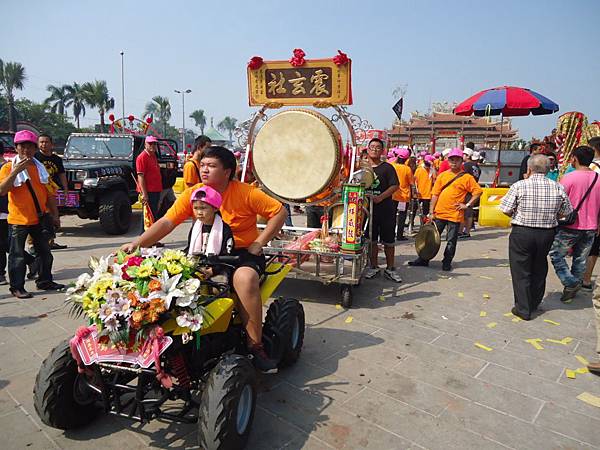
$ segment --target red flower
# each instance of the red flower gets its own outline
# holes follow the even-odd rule
[[[116,119],[115,118],[114,114],[111,113],[108,117],[111,122],[112,122]]]
[[[338,50],[338,55],[337,55],[333,58],[333,62],[338,66],[344,65],[348,63],[350,59],[346,56],[348,55],[344,53],[340,50]]]
[[[146,118],[146,123],[151,124],[153,121],[152,116],[151,118],[150,116]]]
[[[304,56],[306,55],[305,52],[301,49],[294,49],[293,51],[293,55],[294,55],[289,61],[293,66],[298,67],[304,65],[305,61]]]
[[[262,58],[258,56],[253,56],[248,63],[248,67],[252,70],[256,70],[260,68],[262,66],[263,62],[263,58]]]
[[[133,256],[129,258],[127,262],[127,267],[136,266],[140,266],[141,264],[144,260],[142,257],[137,256]]]
[[[129,115],[128,118],[129,121],[132,122],[134,121],[135,117],[133,115]]]

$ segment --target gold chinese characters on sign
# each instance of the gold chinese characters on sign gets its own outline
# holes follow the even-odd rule
[[[295,67],[288,61],[265,61],[260,68],[253,70],[248,67],[249,106],[258,106],[273,103],[296,106],[311,105],[318,103],[327,103],[333,105],[352,105],[351,80],[351,62],[338,66],[331,59],[325,60],[307,60],[301,67]]]

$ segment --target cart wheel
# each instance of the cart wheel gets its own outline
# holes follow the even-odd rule
[[[343,285],[341,288],[341,303],[342,307],[348,309],[352,307],[353,296],[352,295],[352,290],[351,286],[347,285]]]

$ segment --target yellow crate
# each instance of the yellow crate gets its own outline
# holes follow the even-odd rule
[[[500,227],[509,227],[510,225],[511,218],[502,212],[499,207],[501,201],[504,196],[508,192],[508,188],[483,188],[483,193],[480,198],[479,213],[479,217],[478,221],[481,226]]]

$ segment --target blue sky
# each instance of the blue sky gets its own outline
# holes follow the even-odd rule
[[[0,57],[5,61],[19,61],[25,66],[29,78],[21,95],[40,101],[47,97],[46,85],[105,79],[120,111],[120,51],[125,50],[126,114],[140,115],[152,95],[164,95],[171,99],[173,125],[181,126],[181,99],[173,89],[192,89],[186,100],[186,114],[199,107],[217,122],[227,114],[244,121],[253,111],[247,105],[246,63],[253,54],[269,59],[289,59],[293,48],[304,48],[308,58],[333,57],[340,48],[353,59],[354,111],[370,121],[376,128],[389,127],[393,119],[393,90],[397,85],[408,84],[404,111],[428,111],[430,101],[460,101],[482,89],[504,84],[528,87],[558,102],[561,112],[580,110],[591,120],[600,120],[600,1],[443,1],[282,1],[266,0],[217,2],[169,0],[125,1],[120,2],[3,0]],[[523,138],[546,135],[556,123],[557,115],[514,119]],[[81,124],[90,125],[99,119],[96,112],[90,110]],[[28,25],[22,20],[24,10],[32,20]]]

